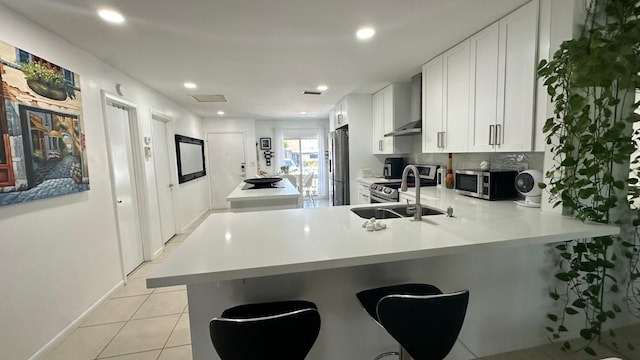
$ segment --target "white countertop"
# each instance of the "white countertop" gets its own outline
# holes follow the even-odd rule
[[[454,218],[441,215],[423,217],[423,222],[415,222],[406,218],[381,220],[388,225],[384,231],[368,232],[361,227],[363,220],[349,210],[352,206],[267,211],[244,213],[225,213],[211,214],[155,272],[147,281],[149,288],[184,284],[248,278],[405,260],[501,247],[549,243],[585,237],[603,236],[619,233],[619,227],[597,224],[588,224],[550,212],[544,212],[539,209],[519,207],[511,201],[493,202],[456,195],[450,189],[422,188],[423,204],[444,210],[451,205],[454,209]]]
[[[396,182],[401,181],[401,179],[385,179],[384,177],[380,176],[378,177],[359,177],[355,180],[358,182],[368,185],[375,183]]]
[[[284,185],[284,187],[276,188],[263,188],[243,190],[242,188],[248,183],[242,182],[227,196],[226,200],[231,202],[236,201],[242,201],[261,200],[272,199],[295,198],[300,197],[300,192],[293,186],[289,180],[284,178],[276,184],[280,185]]]

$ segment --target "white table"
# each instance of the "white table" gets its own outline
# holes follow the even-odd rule
[[[146,282],[149,288],[187,284],[193,356],[194,360],[218,359],[208,336],[208,322],[226,308],[242,303],[304,298],[317,303],[322,319],[322,329],[308,359],[367,359],[396,347],[394,340],[375,324],[360,307],[355,298],[357,290],[403,282],[429,282],[448,292],[468,288],[471,294],[468,312],[460,338],[479,357],[547,343],[544,315],[551,304],[547,294],[553,266],[544,244],[577,238],[617,234],[619,227],[588,224],[537,209],[518,207],[511,202],[492,202],[453,195],[453,191],[438,193],[433,189],[425,193],[432,201],[426,204],[443,209],[453,205],[456,217],[448,218],[442,215],[427,217],[421,222],[400,219],[384,220],[389,228],[378,232],[366,232],[361,227],[362,219],[353,214],[348,206],[242,213],[211,214]],[[469,358],[461,346],[452,351],[452,359]]]
[[[244,182],[240,183],[229,195],[226,200],[230,202],[232,212],[258,211],[265,210],[289,209],[298,208],[301,194],[287,179],[283,179],[275,184],[280,187],[259,188],[251,189],[244,189],[248,184]]]

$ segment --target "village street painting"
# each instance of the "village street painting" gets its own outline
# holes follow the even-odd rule
[[[24,50],[0,41],[0,148],[0,206],[70,194],[89,190],[89,179],[85,140],[79,75]]]

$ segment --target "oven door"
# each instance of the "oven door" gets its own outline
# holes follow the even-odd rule
[[[482,177],[483,179],[482,172],[472,171],[468,171],[460,170],[456,171],[455,180],[455,185],[456,193],[459,193],[465,195],[477,197],[482,197]]]
[[[371,204],[378,203],[384,203],[397,202],[397,200],[395,200],[387,198],[382,197],[377,194],[370,192],[370,202]]]

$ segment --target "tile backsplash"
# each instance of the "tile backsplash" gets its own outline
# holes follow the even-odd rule
[[[454,169],[479,169],[481,161],[489,161],[491,165],[491,169],[517,169],[521,170],[528,169],[534,169],[543,170],[544,153],[540,152],[524,152],[520,153],[454,153],[452,157]],[[431,164],[447,166],[448,162],[448,153],[431,154],[414,153],[407,156],[407,162],[415,164]]]

